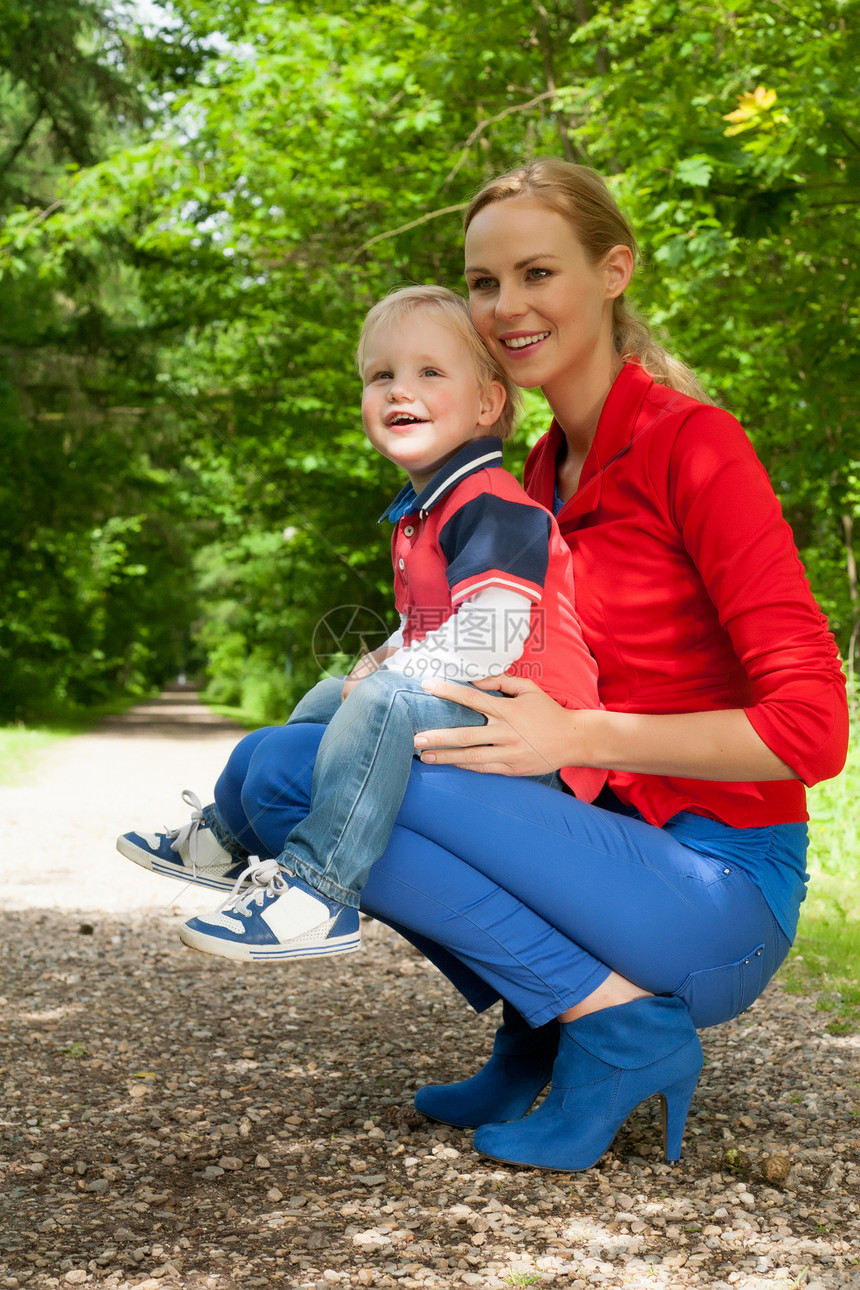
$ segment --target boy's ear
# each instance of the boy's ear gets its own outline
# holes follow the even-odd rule
[[[492,426],[498,420],[506,401],[506,393],[501,383],[497,381],[492,381],[481,392],[481,414],[476,424],[483,426]]]

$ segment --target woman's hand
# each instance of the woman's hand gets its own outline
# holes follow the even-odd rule
[[[476,683],[473,687],[439,681],[426,681],[422,687],[428,692],[484,714],[488,720],[486,726],[454,728],[423,732],[415,736],[414,745],[423,762],[452,765],[481,772],[518,776],[544,775],[567,765],[588,764],[577,759],[575,751],[581,713],[567,710],[548,696],[532,681],[503,674]],[[506,697],[479,693],[480,689],[502,691]]]
[[[642,714],[585,709],[567,710],[550,698],[531,681],[502,674],[468,687],[454,683],[424,682],[427,691],[485,714],[487,726],[430,731],[415,736],[414,745],[423,762],[448,764],[477,771],[518,776],[542,775],[565,766],[602,767],[635,774],[652,774],[715,781],[771,781],[797,778],[797,774],[773,753],[756,732],[743,709],[671,714]],[[479,689],[503,691],[505,698],[479,693]]]

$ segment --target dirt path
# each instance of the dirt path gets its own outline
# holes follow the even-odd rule
[[[188,787],[205,803],[210,801],[217,776],[242,731],[201,705],[193,693],[176,691],[103,722],[96,731],[54,744],[41,758],[34,773],[20,784],[0,787],[0,818],[4,822],[0,869],[6,910],[57,909],[88,911],[156,910],[175,905],[190,912],[201,906],[200,892],[159,878],[123,859],[115,850],[115,836],[131,829],[153,830],[176,826],[188,819],[188,809],[179,796]]]
[[[832,1037],[811,999],[792,998],[775,985],[747,1015],[702,1034],[707,1062],[693,1104],[681,1164],[664,1164],[656,1100],[636,1110],[598,1166],[575,1176],[497,1166],[473,1153],[470,1133],[430,1123],[413,1112],[411,1094],[423,1082],[464,1078],[485,1058],[496,1017],[473,1018],[437,973],[387,928],[365,923],[362,954],[246,969],[183,949],[176,934],[179,918],[201,906],[199,894],[138,869],[117,855],[113,839],[122,830],[182,823],[181,788],[192,788],[205,802],[237,733],[188,700],[168,697],[50,750],[25,784],[0,790],[4,898],[0,914],[0,1289],[100,1284],[111,1290],[224,1290],[276,1286],[308,1290],[384,1287],[495,1290],[530,1284],[547,1290],[860,1290],[860,1037]]]

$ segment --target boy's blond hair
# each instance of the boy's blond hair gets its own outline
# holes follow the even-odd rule
[[[521,405],[521,393],[486,348],[473,325],[466,300],[448,288],[432,285],[413,285],[394,290],[375,304],[365,317],[356,349],[356,365],[362,376],[369,336],[377,326],[394,322],[420,309],[426,310],[460,339],[470,353],[480,385],[485,389],[493,382],[498,382],[505,391],[505,403],[496,422],[486,430],[502,439],[509,438],[513,431],[515,419]]]

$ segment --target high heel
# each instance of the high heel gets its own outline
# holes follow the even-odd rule
[[[492,1055],[482,1069],[467,1080],[445,1085],[430,1085],[420,1088],[413,1098],[417,1110],[432,1119],[458,1127],[475,1128],[483,1124],[514,1120],[524,1115],[549,1082],[558,1048],[559,1024],[553,1020],[533,1030],[512,1005],[503,1001],[503,1025],[496,1032]]]
[[[680,1159],[683,1135],[689,1109],[699,1076],[699,1070],[696,1073],[660,1093],[661,1104],[663,1146],[667,1162],[675,1162]]]
[[[475,1132],[474,1145],[478,1152],[503,1162],[564,1171],[584,1170],[595,1164],[609,1147],[618,1129],[637,1105],[656,1093],[662,1097],[665,1154],[668,1161],[678,1161],[688,1111],[703,1063],[701,1045],[684,1003],[676,998],[651,996],[602,1010],[560,1026],[559,1052],[552,1073],[552,1089],[537,1111],[513,1123],[484,1124]]]

